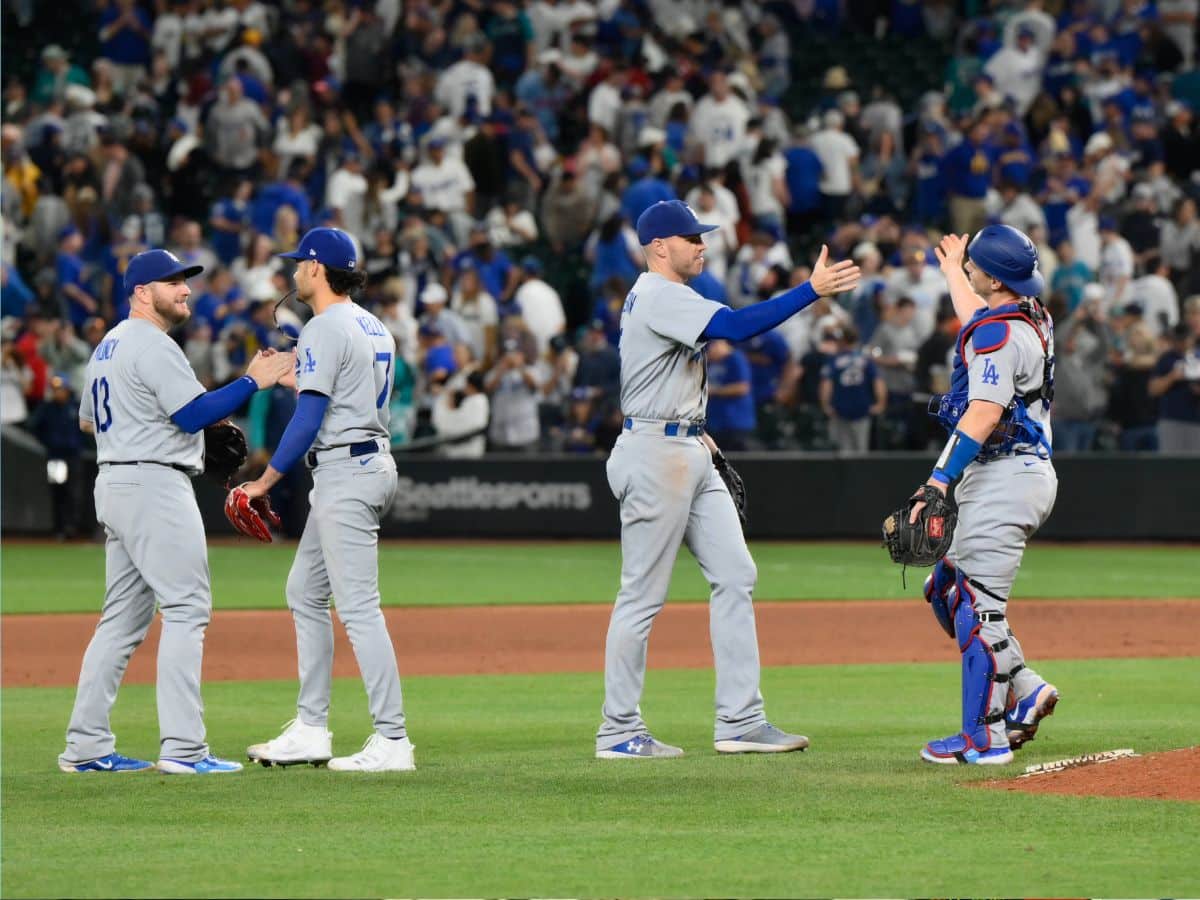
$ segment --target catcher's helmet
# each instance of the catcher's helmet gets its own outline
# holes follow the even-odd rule
[[[1020,296],[1038,297],[1044,288],[1044,279],[1038,268],[1037,250],[1031,240],[1023,233],[1008,225],[997,224],[987,226],[978,232],[969,245],[967,252],[970,260],[982,271],[1000,282]]]

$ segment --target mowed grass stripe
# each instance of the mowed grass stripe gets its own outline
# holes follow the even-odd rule
[[[384,543],[380,555],[381,589],[385,605],[410,606],[611,603],[619,586],[620,552],[617,542],[501,543],[466,545]],[[1200,597],[1200,553],[1190,546],[1099,546],[1035,544],[1028,549],[1013,596],[1045,598]],[[901,585],[900,573],[881,548],[868,543],[753,543],[751,548],[759,568],[757,600],[856,599],[910,599],[918,593],[925,570],[911,570],[907,591]],[[90,544],[46,545],[8,542],[0,550],[0,602],[5,613],[98,611],[103,595],[104,547]],[[294,554],[294,544],[254,546],[243,544],[210,547],[210,565],[217,608],[283,608],[286,577]],[[682,550],[672,579],[671,600],[705,600],[709,589],[688,551]]]
[[[312,769],[252,769],[230,777],[64,776],[54,768],[72,698],[70,689],[7,689],[3,694],[3,892],[6,897],[52,896],[1197,896],[1200,884],[1193,853],[1200,834],[1195,804],[981,793],[962,787],[997,771],[923,766],[915,755],[923,741],[953,731],[957,720],[957,665],[767,669],[763,684],[772,720],[812,736],[810,752],[776,757],[719,758],[711,749],[711,671],[650,671],[643,709],[657,734],[688,749],[687,758],[659,763],[598,762],[590,757],[603,689],[598,675],[417,678],[405,680],[406,703],[420,770],[412,775],[348,776]],[[1055,661],[1038,667],[1064,690],[1063,705],[1019,758],[1024,765],[1124,745],[1146,752],[1194,744],[1200,660]],[[294,705],[294,682],[210,683],[204,690],[214,751],[231,755],[275,733]],[[153,693],[148,687],[123,689],[113,723],[123,752],[152,754],[157,741]],[[336,682],[331,724],[337,753],[354,750],[370,729],[360,682]]]

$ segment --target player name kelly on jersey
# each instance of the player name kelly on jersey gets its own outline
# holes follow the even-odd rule
[[[389,404],[394,376],[395,340],[379,319],[355,303],[338,303],[308,321],[301,332],[297,350],[297,382],[300,391],[315,391],[331,398],[313,447],[317,450],[388,437]]]

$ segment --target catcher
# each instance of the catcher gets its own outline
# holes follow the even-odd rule
[[[923,590],[941,627],[957,642],[962,658],[962,721],[959,733],[927,743],[920,756],[930,763],[995,765],[1011,762],[1014,750],[1035,736],[1040,722],[1054,711],[1059,692],[1028,667],[1007,619],[1007,603],[1027,540],[1050,515],[1057,492],[1057,478],[1051,462],[1050,407],[1053,395],[1054,356],[1052,319],[1037,298],[1044,286],[1034,245],[1024,234],[1006,225],[984,227],[968,245],[967,236],[947,235],[936,252],[959,320],[964,323],[957,339],[950,393],[938,399],[934,413],[951,435],[928,480],[904,507],[884,521],[884,541],[894,561],[908,565],[935,566]],[[957,512],[947,503],[947,491],[956,480]]]

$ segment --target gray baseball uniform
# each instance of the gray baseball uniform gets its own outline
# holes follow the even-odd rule
[[[644,685],[647,646],[652,622],[665,602],[680,541],[686,542],[712,587],[710,625],[716,675],[716,740],[736,738],[765,722],[756,631],[751,595],[758,573],[746,545],[731,496],[715,470],[709,450],[698,435],[706,410],[707,382],[702,332],[722,305],[705,299],[690,288],[654,273],[642,273],[627,296],[621,320],[621,402],[627,423],[607,463],[608,481],[621,509],[622,575],[606,642],[604,720],[597,734],[596,750],[605,750],[648,732],[639,705]]]
[[[974,608],[978,614],[1003,614],[1029,538],[1049,518],[1057,493],[1057,475],[1045,451],[1030,443],[1016,443],[1011,454],[968,465],[954,492],[960,514],[948,560],[974,583]],[[1016,395],[1033,395],[1042,386],[1046,353],[1053,357],[1053,332],[1048,324],[1041,326],[1047,343],[1046,351],[1032,325],[1016,320],[1010,322],[1002,345],[979,352],[979,341],[967,341],[960,364],[967,369],[968,400],[988,400],[1007,407]],[[1018,702],[1045,682],[1025,661],[1023,651],[1006,618],[981,622],[980,637],[993,647],[1008,639],[1006,648],[996,653],[997,670],[1012,673],[1011,691]],[[1051,442],[1050,411],[1039,399],[1028,402],[1028,415],[1042,426],[1047,444]],[[992,723],[994,741],[1004,745],[1004,721]],[[996,691],[995,702],[1003,710],[1004,697]]]
[[[300,689],[297,708],[304,724],[326,727],[328,718],[334,645],[330,608],[331,594],[355,652],[377,732],[392,740],[406,736],[402,697],[394,650],[380,606],[378,583],[378,537],[380,521],[391,504],[397,485],[396,466],[389,449],[388,419],[396,341],[380,320],[355,303],[334,304],[303,326],[297,348],[297,383],[300,391],[314,391],[330,397],[326,413],[307,461],[313,467],[314,487],[310,495],[311,510],[288,577],[286,594],[296,627]]]
[[[61,764],[76,765],[112,754],[116,742],[110,726],[110,712],[130,656],[144,639],[158,606],[163,620],[157,667],[157,699],[162,757],[194,762],[208,756],[200,688],[203,641],[211,613],[211,596],[204,529],[189,477],[203,470],[203,433],[187,434],[171,421],[171,415],[205,392],[179,347],[166,333],[143,319],[129,319],[114,327],[97,347],[88,363],[79,416],[94,428],[100,469],[95,488],[96,517],[106,531],[106,592],[101,618],[84,656]]]

